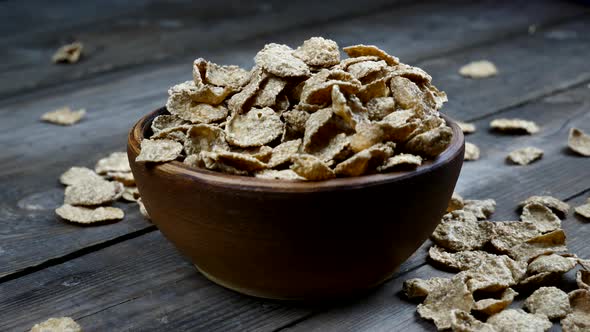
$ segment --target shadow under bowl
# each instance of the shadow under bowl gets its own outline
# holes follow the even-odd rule
[[[128,155],[132,171],[145,206],[153,221],[168,240],[190,259],[205,276],[216,283],[244,294],[271,299],[314,300],[351,296],[375,287],[391,277],[396,270],[431,234],[447,207],[463,163],[464,137],[456,123],[445,117],[453,132],[453,138],[449,147],[434,160],[426,162],[415,170],[334,179],[320,182],[292,182],[231,175],[189,167],[177,161],[162,164],[136,163],[141,141],[150,131],[151,120],[167,110],[161,108],[141,119],[132,129],[128,138]]]

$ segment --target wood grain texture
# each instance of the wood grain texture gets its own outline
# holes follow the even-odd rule
[[[399,293],[403,280],[412,277],[428,278],[444,273],[424,264],[426,245],[400,267],[400,272],[387,284],[365,297],[335,306],[293,306],[249,298],[225,290],[206,281],[157,233],[152,233],[0,285],[0,293],[9,295],[0,304],[0,321],[4,320],[16,327],[25,327],[50,315],[67,314],[78,318],[88,330],[120,329],[157,330],[163,328],[241,330],[272,330],[311,315],[311,319],[291,326],[296,330],[406,330],[415,331],[433,329],[432,325],[419,319],[414,313],[416,304],[406,301]],[[499,204],[493,220],[513,220],[517,218],[516,207],[518,201],[534,194],[549,193],[563,199],[579,194],[570,203],[576,205],[585,201],[590,195],[590,183],[584,170],[589,160],[569,154],[565,148],[568,127],[575,126],[588,131],[590,96],[587,85],[554,95],[504,113],[500,116],[516,116],[536,120],[543,128],[539,134],[531,136],[509,136],[492,133],[486,129],[491,117],[477,121],[478,133],[466,137],[482,147],[482,160],[465,164],[457,190],[468,198],[495,198]],[[586,239],[590,236],[590,224],[571,213],[562,224],[568,236],[568,245],[571,251],[590,259],[590,247]],[[504,155],[513,147],[530,144],[542,146],[546,151],[545,157],[535,164],[521,167],[504,164]],[[49,278],[63,280],[82,273],[89,266],[96,266],[95,273],[84,277],[82,286],[77,288],[53,287],[57,282],[43,281]],[[114,297],[105,303],[105,296],[90,295],[93,289],[103,289]],[[23,303],[34,304],[39,311],[30,315],[22,311]],[[185,271],[172,281],[164,276],[177,270]],[[251,312],[268,306],[273,309],[248,316]],[[108,264],[114,264],[116,270],[98,271]],[[130,258],[123,260],[119,257],[122,252]],[[125,268],[118,269],[119,264],[126,264]],[[81,299],[71,304],[71,298]],[[85,304],[78,312],[79,303]]]
[[[315,2],[308,0],[296,2],[285,2],[277,0],[267,0],[263,2],[243,2],[231,0],[211,1],[173,1],[151,0],[146,2],[134,1],[124,4],[111,1],[102,4],[60,1],[50,9],[39,11],[37,7],[43,5],[28,3],[20,6],[3,3],[3,16],[8,16],[1,25],[7,26],[7,33],[0,43],[2,62],[0,66],[0,96],[7,96],[22,90],[30,90],[75,80],[85,77],[145,63],[168,60],[172,57],[190,52],[200,53],[203,49],[226,49],[228,45],[264,34],[286,30],[292,30],[302,25],[313,25],[332,20],[374,11],[383,7],[394,7],[398,1],[368,0],[361,9],[354,1],[340,1],[336,7],[330,2]],[[50,60],[53,53],[60,45],[78,40],[84,43],[84,52],[80,62],[74,65],[53,65]],[[22,30],[12,31],[23,22],[33,21]]]
[[[148,226],[141,220],[130,220],[104,230],[92,230],[97,236],[69,239],[59,235],[72,228],[57,221],[47,214],[48,208],[40,218],[26,217],[27,213],[17,206],[18,202],[31,195],[44,199],[44,192],[59,192],[61,187],[55,180],[64,170],[73,165],[92,166],[96,160],[112,151],[124,149],[127,132],[134,122],[147,112],[162,105],[165,100],[167,87],[179,81],[190,78],[190,58],[180,64],[133,71],[106,74],[76,85],[66,85],[40,91],[11,99],[0,106],[0,141],[5,142],[0,155],[0,189],[13,194],[2,203],[9,220],[6,234],[17,234],[9,245],[9,235],[3,245],[12,254],[0,256],[1,275],[5,276],[76,251],[90,245],[117,238],[127,233],[126,225],[130,224],[128,231],[136,231]],[[455,107],[456,100],[479,93],[479,85],[469,80],[457,77],[455,67],[439,65],[435,66],[429,61],[437,76],[436,82],[443,88],[450,86],[457,90],[449,92],[452,100],[447,109],[449,114],[464,119],[459,108]],[[438,33],[458,34],[462,27],[442,21],[440,17],[454,17],[458,20],[468,21],[474,14],[495,8],[484,2],[485,7],[474,6],[464,11],[445,6],[438,11],[421,6],[420,13],[438,13],[433,16],[425,16],[432,25],[418,26],[425,35],[435,27]],[[77,125],[66,128],[39,122],[39,118],[44,112],[65,105],[87,108],[88,116]],[[259,45],[237,45],[224,51],[203,51],[215,61],[222,63],[235,63],[248,66]],[[520,89],[512,89],[495,99],[487,98],[480,102],[478,109],[489,113],[517,100],[524,103],[530,95],[522,96]],[[486,30],[477,29],[475,24],[459,43],[453,39],[446,39],[450,46],[461,47],[493,34]],[[586,65],[581,64],[584,54],[572,52],[569,60],[563,64],[563,70],[585,72]],[[507,51],[518,47],[521,39],[511,39],[476,50],[483,53],[486,49]],[[524,50],[535,62],[515,62],[515,72],[524,67],[545,65],[544,58],[534,57],[539,52],[534,48]],[[562,86],[562,80],[551,80],[535,87],[538,94]],[[50,243],[58,236],[62,245],[40,252],[32,245],[41,241]],[[510,80],[514,86],[528,86],[530,79],[527,75],[511,75]],[[389,12],[389,22],[400,21],[398,27],[403,27],[404,11]],[[556,33],[570,27],[583,28],[579,20],[574,23],[563,24],[544,33]],[[507,9],[486,18],[490,29],[497,28],[492,23],[505,16]],[[545,50],[544,36],[527,36],[523,38],[538,38],[538,42],[532,45],[546,52],[558,52],[558,50]],[[422,43],[407,43],[406,53],[414,47],[417,53],[425,49]],[[340,26],[336,39],[350,38],[350,31]],[[395,51],[397,40],[389,40],[383,47]],[[578,37],[564,41],[567,45],[579,43],[582,32]],[[50,205],[55,207],[62,201],[56,193]],[[39,233],[33,225],[48,227],[45,232]],[[524,24],[522,20],[510,21],[518,27]],[[468,49],[461,53],[466,59],[472,50]],[[43,177],[39,180],[39,169],[43,169]],[[385,23],[386,15],[380,19]],[[388,31],[387,36],[396,35]],[[18,250],[9,248],[14,245]]]
[[[184,330],[272,330],[300,317],[309,310],[304,308],[289,307],[268,301],[261,301],[234,293],[213,284],[200,275],[192,265],[181,257],[168,241],[163,238],[159,232],[154,232],[137,239],[133,239],[21,278],[4,283],[0,287],[0,329],[4,331],[28,330],[34,323],[55,316],[71,316],[82,324],[84,331],[110,331],[133,330],[139,331]],[[117,306],[129,302],[128,310]],[[92,316],[100,312],[107,316]]]
[[[126,7],[120,4],[114,5],[112,14],[107,11],[111,2],[102,5],[79,3],[66,5],[66,1],[60,1],[49,11],[39,13],[31,3],[19,7],[5,3],[7,20],[8,32],[23,21],[38,20],[36,24],[27,25],[24,31],[16,31],[0,41],[0,97],[8,97],[18,92],[33,91],[43,87],[70,82],[99,74],[151,63],[177,62],[177,58],[188,55],[211,58],[211,52],[249,46],[256,50],[269,41],[297,44],[311,36],[320,35],[334,38],[344,45],[361,42],[387,45],[393,53],[410,62],[474,44],[483,44],[488,40],[524,32],[533,24],[542,26],[580,14],[582,8],[574,4],[548,0],[539,2],[517,1],[498,3],[494,1],[477,2],[455,1],[450,4],[435,1],[413,5],[400,5],[398,1],[370,0],[361,5],[353,1],[310,1],[286,2],[270,0],[254,5],[233,0],[214,1],[187,1],[169,2],[153,0],[144,4],[132,2]],[[54,65],[49,60],[56,48],[75,39],[85,42],[85,56],[76,65]],[[94,9],[96,16],[90,15]],[[50,27],[41,29],[37,26]]]
[[[479,132],[466,138],[482,148],[482,160],[466,163],[456,189],[467,198],[495,198],[500,204],[494,220],[516,219],[515,203],[533,194],[548,193],[580,205],[589,195],[588,160],[569,153],[565,147],[569,126],[576,126],[590,133],[590,91],[587,87],[590,71],[586,60],[590,43],[588,32],[589,19],[584,9],[570,2],[467,2],[397,5],[376,15],[336,16],[321,24],[303,23],[292,31],[261,27],[260,34],[242,34],[230,45],[207,44],[208,48],[173,46],[162,58],[153,46],[174,44],[162,34],[185,40],[207,26],[187,18],[194,13],[179,14],[180,27],[172,17],[197,2],[181,2],[173,12],[162,11],[158,1],[130,3],[113,7],[96,8],[86,3],[78,20],[62,20],[72,2],[63,0],[55,3],[55,10],[27,17],[39,2],[0,2],[0,15],[1,47],[0,56],[7,67],[0,67],[0,94],[5,97],[0,110],[0,194],[0,280],[0,330],[23,330],[51,316],[70,315],[81,322],[85,330],[248,330],[271,331],[287,327],[294,330],[367,330],[434,330],[432,325],[417,318],[414,304],[403,299],[399,293],[403,279],[444,274],[425,264],[426,243],[401,268],[392,281],[365,297],[337,305],[307,306],[264,301],[238,295],[207,282],[157,231],[128,240],[153,227],[138,216],[135,206],[126,206],[128,217],[120,223],[99,227],[76,227],[57,221],[50,211],[62,201],[62,190],[56,179],[62,171],[73,165],[92,166],[99,157],[124,147],[127,131],[140,116],[164,104],[166,87],[190,77],[190,62],[195,54],[220,62],[250,66],[256,50],[268,40],[297,44],[311,35],[326,35],[344,45],[360,41],[374,43],[431,72],[437,85],[449,93],[451,101],[445,108],[446,113],[463,120],[478,119]],[[81,35],[90,37],[89,47],[96,51],[79,65],[54,67],[45,62],[59,43]],[[497,116],[520,117],[537,120],[543,130],[535,136],[503,136],[487,131],[488,121]],[[88,117],[76,126],[65,128],[37,122],[41,113],[65,105],[88,108]],[[590,259],[589,223],[571,214],[563,223],[571,251]],[[500,76],[478,81],[458,77],[457,70],[464,62],[487,58],[498,64]],[[512,148],[533,145],[545,149],[544,159],[525,167],[505,165],[504,157]],[[221,31],[239,31],[239,20],[220,21]],[[249,19],[265,13],[265,8],[250,8]],[[539,31],[529,36],[526,31],[529,24],[539,24]],[[22,24],[36,20],[38,25]],[[217,2],[222,7],[231,2]]]

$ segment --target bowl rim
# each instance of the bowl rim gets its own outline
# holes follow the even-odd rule
[[[384,173],[371,174],[354,177],[338,178],[321,181],[284,181],[273,179],[264,179],[251,176],[245,176],[226,174],[209,170],[194,168],[176,160],[160,164],[155,164],[149,167],[170,175],[177,175],[214,185],[251,191],[278,192],[311,192],[361,188],[399,181],[415,177],[432,172],[454,160],[458,154],[464,154],[464,135],[457,123],[450,117],[440,113],[452,130],[453,136],[450,145],[435,159],[424,163],[413,170],[407,170]],[[167,111],[166,107],[161,107],[141,118],[131,129],[128,136],[128,149],[136,155],[140,153],[140,143],[144,136],[146,130],[151,127],[151,120]],[[130,160],[130,164],[136,162]]]

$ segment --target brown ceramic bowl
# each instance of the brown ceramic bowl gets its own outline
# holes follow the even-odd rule
[[[188,167],[177,161],[155,165],[134,162],[140,150],[140,140],[151,132],[150,123],[155,116],[163,113],[166,109],[160,109],[142,118],[131,130],[128,140],[128,156],[143,202],[153,221],[164,235],[212,281],[239,292],[259,297],[278,299],[321,299],[352,295],[374,287],[391,277],[400,264],[408,258],[430,235],[438,223],[452,194],[463,162],[464,138],[458,126],[447,118],[454,134],[451,145],[434,161],[425,163],[416,170],[336,179],[320,182],[290,182],[231,175]]]

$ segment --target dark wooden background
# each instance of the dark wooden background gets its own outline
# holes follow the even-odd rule
[[[535,194],[550,194],[578,206],[590,196],[590,159],[573,155],[565,148],[569,127],[578,127],[590,133],[590,10],[579,3],[567,1],[388,1],[382,0],[346,1],[288,1],[270,0],[250,3],[234,0],[200,1],[70,1],[0,1],[0,331],[22,331],[52,316],[72,316],[88,331],[181,331],[185,330],[226,331],[432,331],[434,326],[417,318],[415,306],[400,295],[403,279],[444,275],[424,262],[427,243],[404,263],[394,278],[363,298],[336,304],[306,305],[266,301],[240,295],[208,282],[139,214],[135,205],[119,204],[128,214],[123,222],[97,227],[82,227],[58,221],[52,210],[63,202],[63,189],[56,178],[72,165],[93,166],[97,159],[115,150],[124,150],[128,130],[140,116],[164,104],[168,86],[191,78],[191,60],[201,56],[218,63],[251,66],[256,51],[269,41],[297,45],[309,37],[320,35],[336,40],[341,46],[358,43],[374,44],[431,73],[436,85],[448,93],[450,101],[442,111],[458,119],[475,122],[479,130],[466,138],[481,147],[482,159],[465,164],[456,190],[467,198],[495,198],[499,205],[493,220],[517,219],[516,202]],[[488,122],[495,117],[517,117],[535,120],[543,130],[533,137],[496,135],[488,130]],[[590,224],[571,213],[563,222],[571,251],[590,259]],[[39,122],[41,114],[65,105],[87,108],[89,114],[82,122],[69,128]],[[486,58],[497,64],[500,75],[484,80],[469,80],[456,74],[463,63]],[[77,39],[85,43],[85,57],[75,65],[54,65],[49,61],[57,46]],[[543,160],[525,167],[509,166],[504,158],[511,149],[531,145],[545,149]]]

